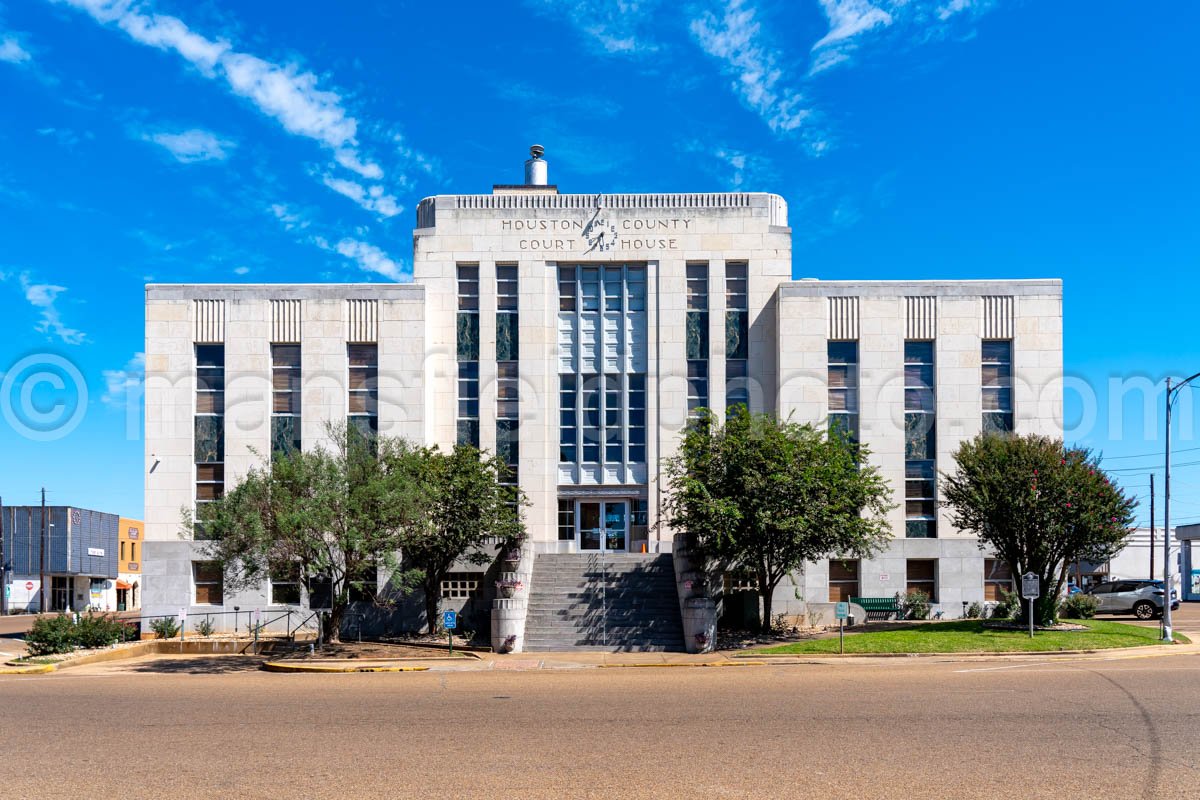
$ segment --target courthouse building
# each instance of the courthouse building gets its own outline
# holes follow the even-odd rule
[[[180,532],[180,511],[213,500],[272,449],[326,445],[326,421],[343,420],[383,434],[449,447],[468,441],[503,457],[530,501],[525,522],[536,554],[668,552],[673,534],[660,520],[665,484],[662,466],[697,408],[725,409],[736,403],[798,421],[842,426],[864,443],[893,490],[892,543],[877,559],[813,564],[781,587],[776,609],[800,613],[806,604],[925,588],[947,617],[995,593],[998,572],[970,535],[956,531],[938,501],[938,472],[951,469],[955,446],[985,429],[1061,435],[1062,315],[1059,280],[912,281],[794,280],[821,271],[821,264],[793,264],[786,200],[766,193],[565,194],[549,183],[540,151],[526,165],[525,184],[495,186],[490,194],[429,196],[417,207],[411,284],[240,285],[151,285],[146,288],[146,442],[147,474],[143,605],[148,613],[220,607],[263,608],[307,602],[285,579],[233,598]],[[444,596],[483,584],[483,576],[465,568]]]

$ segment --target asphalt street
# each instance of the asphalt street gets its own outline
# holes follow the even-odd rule
[[[902,658],[781,666],[309,675],[272,675],[241,659],[157,657],[36,676],[0,676],[0,797],[246,798],[472,797],[955,798],[1178,798],[1200,796],[1200,656],[1133,657],[1116,653],[1101,659],[950,661]]]

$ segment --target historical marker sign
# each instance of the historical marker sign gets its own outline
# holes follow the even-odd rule
[[[1037,599],[1040,595],[1039,577],[1031,571],[1022,575],[1021,582],[1021,594],[1024,599]]]

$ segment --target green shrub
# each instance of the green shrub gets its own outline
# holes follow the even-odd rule
[[[969,619],[980,619],[983,615],[983,607],[981,603],[977,602],[972,602],[968,607],[966,611],[966,617]]]
[[[1000,587],[1001,600],[992,608],[991,619],[1004,620],[1011,619],[1021,611],[1022,599],[1016,592]]]
[[[1088,594],[1079,593],[1066,597],[1062,602],[1059,609],[1060,616],[1070,619],[1090,619],[1094,617],[1099,605],[1097,598]]]
[[[902,596],[897,595],[900,611],[899,618],[907,619],[922,620],[928,619],[931,607],[929,594],[919,590],[913,590]]]
[[[39,616],[25,638],[28,654],[32,656],[40,656],[71,652],[75,647],[75,624],[72,618],[64,614],[60,614],[54,617]]]
[[[151,621],[150,626],[157,639],[168,639],[173,638],[178,635],[180,631],[180,627],[175,617],[160,617]]]
[[[89,612],[85,615],[79,617],[74,627],[74,643],[81,648],[98,648],[107,647],[129,639],[129,629],[115,617],[108,615]]]
[[[200,635],[204,637],[212,636],[215,631],[215,626],[212,622],[210,617],[206,617],[196,625],[196,632]]]

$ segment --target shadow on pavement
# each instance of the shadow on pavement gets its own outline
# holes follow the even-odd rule
[[[128,671],[138,673],[197,674],[229,674],[259,671],[263,659],[243,656],[228,655],[224,656],[160,657],[129,665]]]

